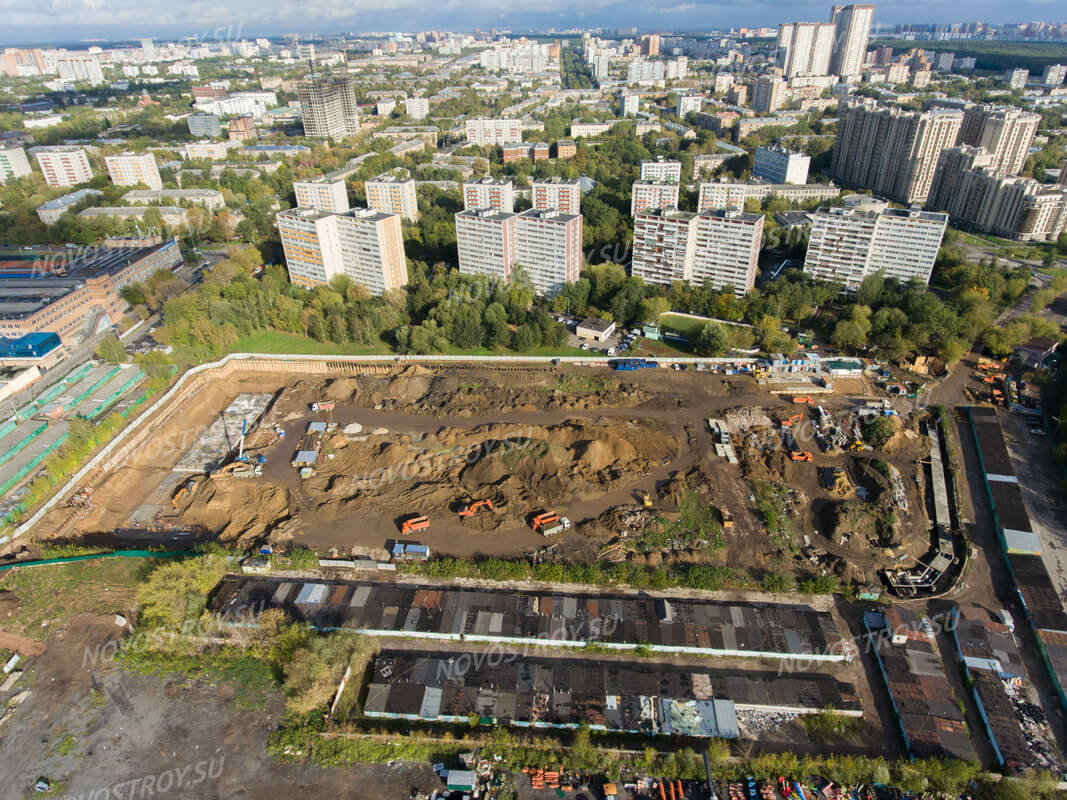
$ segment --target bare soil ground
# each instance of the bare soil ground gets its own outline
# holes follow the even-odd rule
[[[266,754],[267,737],[279,719],[283,699],[274,696],[265,710],[237,710],[230,688],[200,682],[189,685],[181,675],[162,678],[129,674],[108,660],[108,644],[120,634],[111,617],[84,615],[72,619],[68,628],[53,633],[43,654],[33,660],[12,693],[30,692],[0,730],[0,783],[5,797],[33,797],[36,778],[48,777],[57,796],[158,796],[191,799],[245,797],[365,798],[372,787],[375,797],[403,800],[415,786],[427,792],[440,785],[428,765],[402,764],[331,769],[273,763]]]
[[[786,571],[795,566],[802,537],[809,534],[822,549],[841,555],[864,575],[892,561],[860,537],[845,545],[822,538],[810,508],[820,500],[837,500],[817,482],[816,465],[847,466],[849,454],[820,452],[808,426],[794,426],[800,446],[814,453],[814,463],[791,463],[782,446],[778,422],[799,411],[807,418],[813,411],[746,377],[657,369],[619,375],[606,369],[453,367],[438,370],[409,366],[389,374],[315,380],[257,375],[220,381],[192,397],[147,446],[93,492],[93,509],[76,524],[79,537],[122,537],[122,544],[176,542],[196,534],[241,546],[303,544],[323,551],[384,557],[405,516],[429,515],[431,527],[415,536],[436,555],[519,558],[549,543],[558,544],[563,558],[587,562],[618,537],[636,536],[660,519],[677,521],[680,503],[687,492],[735,518],[720,550],[685,543],[635,555],[641,559],[725,564],[732,567]],[[201,431],[241,392],[277,392],[272,410],[248,442],[253,454],[268,458],[261,478],[204,480],[173,509],[170,498],[178,485],[170,469]],[[766,427],[751,430],[763,449],[737,467],[716,456],[706,420],[739,409],[762,409]],[[899,528],[922,548],[929,537],[915,474],[926,440],[909,431],[899,433],[878,456],[892,461],[904,475],[913,514]],[[756,478],[789,487],[795,494],[795,541],[771,540],[755,512],[749,482]],[[311,420],[337,423],[322,449],[313,478],[301,480],[289,462]],[[862,382],[837,381],[837,393],[816,398],[829,412],[843,415],[869,395]],[[529,516],[552,509],[575,524],[562,535],[548,541],[528,526]],[[490,498],[495,507],[463,520],[455,513],[463,503]],[[311,402],[334,400],[333,412],[311,414]],[[653,508],[642,508],[646,491]]]

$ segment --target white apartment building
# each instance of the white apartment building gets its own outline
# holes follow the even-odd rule
[[[691,281],[696,285],[709,285],[717,291],[730,286],[738,296],[742,296],[754,287],[764,224],[764,215],[724,210],[708,210],[700,213],[697,218],[695,247]]]
[[[55,69],[59,78],[67,81],[89,83],[94,85],[104,83],[105,79],[100,64],[94,56],[87,54],[72,54],[68,53],[55,60]]]
[[[651,181],[680,182],[682,165],[680,161],[659,158],[655,161],[642,161],[640,167],[640,181]]]
[[[244,144],[240,141],[231,140],[226,142],[203,141],[187,143],[183,148],[184,157],[188,159],[199,159],[224,160],[228,157],[230,148],[239,148]]]
[[[619,95],[619,113],[620,117],[630,116],[634,116],[639,112],[640,96],[636,94],[623,92]]]
[[[1042,76],[1042,84],[1047,87],[1054,88],[1061,86],[1067,76],[1067,65],[1056,64],[1046,66],[1043,71]]]
[[[330,213],[342,213],[348,211],[350,207],[346,185],[344,179],[332,179],[326,176],[306,181],[294,181],[293,186],[297,207],[302,208],[310,208]]]
[[[675,281],[685,281],[697,285],[709,285],[717,290],[729,287],[742,296],[754,287],[764,222],[762,215],[722,210],[710,210],[695,214],[671,208],[641,210],[636,214],[631,275],[656,284],[669,285]]]
[[[762,201],[772,195],[795,204],[829,200],[839,196],[841,192],[840,188],[834,184],[783,184],[762,182],[734,183],[718,181],[701,183],[698,202],[698,211],[713,209],[743,210],[745,201],[751,199]]]
[[[375,295],[407,284],[407,276],[400,217],[368,209],[353,209],[341,215],[308,208],[287,210],[278,213],[276,218],[291,282],[307,289],[326,284],[335,276],[343,273]]]
[[[490,176],[486,176],[481,179],[463,184],[464,204],[464,210],[483,209],[492,209],[509,213],[514,212],[514,188],[511,180],[495,179]]]
[[[677,102],[676,111],[677,116],[684,119],[688,113],[701,111],[704,98],[699,95],[679,95]]]
[[[386,213],[398,214],[405,220],[413,222],[418,220],[419,214],[416,193],[415,181],[411,178],[403,178],[390,173],[386,173],[364,182],[368,207]]]
[[[780,24],[777,45],[777,63],[786,78],[801,76],[820,76],[829,74],[835,34],[835,27],[834,23],[799,22]]]
[[[696,214],[672,208],[655,208],[639,211],[635,216],[631,275],[650,283],[669,286],[676,281],[687,281],[691,280],[696,240]]]
[[[753,176],[775,183],[786,184],[805,184],[807,180],[811,157],[805,154],[792,152],[778,145],[758,147],[755,152],[753,170]]]
[[[466,120],[465,126],[468,143],[472,145],[494,145],[517,144],[522,142],[523,125],[520,119],[499,119],[478,118]]]
[[[679,186],[678,182],[656,181],[638,181],[633,184],[631,200],[631,215],[648,208],[658,208],[677,207],[679,198]]]
[[[504,281],[509,281],[516,252],[516,233],[518,214],[489,207],[466,209],[455,216],[459,270],[462,274],[481,274]]]
[[[376,113],[378,117],[391,115],[397,106],[396,100],[391,98],[381,98],[376,103]]]
[[[30,174],[31,167],[25,151],[22,147],[0,147],[0,186],[10,180]]]
[[[191,135],[196,137],[217,138],[221,137],[222,131],[218,116],[208,113],[198,112],[192,114],[186,118],[188,129]]]
[[[47,184],[54,187],[63,187],[72,186],[89,181],[93,175],[85,150],[75,146],[38,146],[29,151],[37,160]]]
[[[219,190],[189,188],[191,189],[161,189],[131,190],[122,195],[122,200],[131,205],[153,205],[166,204],[177,208],[182,203],[202,206],[210,210],[221,210],[225,204],[223,193]]]
[[[717,95],[725,94],[734,83],[734,77],[732,73],[726,72],[715,73],[713,88],[713,93]]]
[[[570,214],[580,214],[581,188],[579,179],[569,179],[556,176],[546,179],[533,181],[531,189],[531,198],[534,209],[555,209]]]
[[[530,209],[517,215],[516,226],[516,247],[515,264],[521,265],[527,273],[535,290],[540,294],[551,295],[559,291],[564,284],[578,281],[582,268],[582,216],[549,209]]]
[[[429,102],[428,98],[422,97],[417,98],[409,98],[404,101],[406,113],[408,116],[416,120],[421,120],[429,116]]]
[[[1029,76],[1029,70],[1024,68],[1017,68],[1006,71],[1005,78],[1013,91],[1020,91],[1025,89]]]
[[[866,276],[881,272],[904,283],[916,278],[927,284],[949,219],[947,214],[924,211],[914,205],[911,209],[891,209],[884,200],[866,199],[849,207],[837,208],[821,208],[812,215],[813,221],[804,268],[804,272],[817,279],[842,283],[846,291],[854,292]]]
[[[162,189],[162,180],[154,156],[150,153],[143,154],[123,154],[106,156],[105,161],[112,183],[117,186],[134,186],[142,184],[151,189]]]
[[[614,121],[585,123],[573,121],[570,126],[570,134],[571,138],[598,136],[608,132],[619,120],[613,120]]]
[[[334,217],[338,230],[339,243],[344,264],[344,273],[356,283],[365,287],[373,294],[381,294],[387,291],[403,287],[408,281],[407,268],[400,215],[381,212],[373,209],[353,209]]]
[[[866,54],[874,10],[874,6],[869,4],[859,5],[833,6],[831,20],[835,27],[834,40],[829,71],[847,81],[854,80],[861,75]]]

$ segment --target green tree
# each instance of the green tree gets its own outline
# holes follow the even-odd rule
[[[108,334],[99,342],[94,352],[100,359],[109,363],[119,364],[127,361],[128,355],[124,345],[114,334]]]
[[[707,356],[718,356],[726,350],[729,344],[729,336],[723,325],[714,321],[709,321],[702,326],[693,343],[694,350],[700,355]]]

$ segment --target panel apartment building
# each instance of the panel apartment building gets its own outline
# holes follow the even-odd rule
[[[304,134],[309,138],[342,139],[359,133],[360,126],[357,102],[351,77],[343,76],[319,76],[298,82],[297,93],[301,105]]]
[[[85,150],[75,146],[38,146],[30,149],[30,153],[35,157],[41,169],[45,182],[51,187],[68,187],[89,181],[93,175]]]
[[[295,284],[309,289],[329,282],[334,276],[344,274],[376,295],[402,286],[408,282],[400,215],[383,213],[372,209],[353,209],[343,213],[332,213],[306,208],[278,212],[276,219],[291,281]]]
[[[521,143],[524,125],[520,119],[499,119],[477,118],[466,120],[465,127],[467,142],[472,145],[494,145],[517,144]]]
[[[867,198],[845,207],[820,208],[812,215],[813,222],[803,271],[813,278],[842,283],[845,291],[854,292],[866,277],[880,272],[903,283],[916,279],[928,284],[948,220],[948,214],[925,211],[916,206],[909,209],[891,209],[885,201]]]
[[[506,281],[510,279],[514,266],[521,264],[538,294],[554,295],[566,283],[578,281],[582,266],[582,216],[557,210],[533,208],[520,213],[510,213],[493,209],[470,209],[456,214],[457,247],[460,273],[488,275]]]
[[[716,209],[695,214],[672,208],[655,208],[639,211],[636,216],[631,274],[651,283],[669,285],[675,281],[682,281],[698,285],[708,285],[717,290],[730,287],[740,296],[754,288],[764,223],[763,215]]]
[[[403,178],[393,174],[386,173],[364,182],[368,207],[386,213],[398,214],[406,221],[414,222],[418,220],[419,212],[417,201],[415,182],[413,178]]]
[[[475,181],[463,183],[464,210],[485,209],[493,209],[511,214],[514,210],[514,190],[512,181],[486,176]]]
[[[667,160],[661,158],[654,161],[642,161],[640,167],[640,181],[659,181],[680,183],[682,166],[681,161]]]
[[[32,171],[25,150],[20,146],[0,146],[0,186],[8,181],[28,175]]]
[[[904,204],[924,203],[930,191],[939,156],[943,150],[955,146],[964,118],[964,111],[945,109],[913,112],[881,107],[867,100],[841,112],[832,156],[831,173],[847,185],[869,189],[879,195]]]
[[[532,206],[536,209],[555,209],[570,214],[580,214],[581,188],[579,179],[569,179],[556,176],[541,180],[534,180],[531,187]]]
[[[154,156],[150,153],[143,154],[122,154],[105,156],[105,161],[111,181],[115,186],[134,186],[142,184],[151,189],[162,190],[162,180]]]
[[[327,176],[304,181],[294,181],[293,186],[297,207],[302,208],[309,208],[330,213],[342,213],[348,211],[350,207],[346,185],[344,179],[333,179]]]
[[[679,198],[679,183],[675,181],[637,181],[632,185],[631,196],[631,215],[635,216],[640,211],[651,208],[658,208],[677,207]]]

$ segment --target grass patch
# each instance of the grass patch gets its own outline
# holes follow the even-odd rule
[[[726,541],[718,512],[713,506],[704,503],[694,491],[686,491],[682,496],[679,509],[679,519],[675,521],[659,519],[654,529],[643,534],[635,540],[635,545],[640,552],[647,553],[664,549],[704,549],[717,550],[725,547]]]
[[[231,352],[264,353],[346,355],[388,354],[392,352],[385,343],[370,346],[356,345],[344,345],[328,342],[321,342],[310,337],[276,331],[268,330],[241,339],[231,348]]]
[[[4,586],[18,598],[21,606],[5,619],[5,628],[13,633],[33,639],[44,640],[55,626],[61,627],[71,617],[85,613],[110,614],[126,609],[132,605],[136,587],[157,564],[156,559],[108,558],[51,566],[14,568],[5,579]]]
[[[658,318],[658,323],[661,329],[667,329],[675,331],[685,336],[692,342],[711,318],[699,317],[695,318],[667,311]]]
[[[795,529],[789,514],[788,505],[789,489],[780,483],[775,483],[759,480],[753,480],[750,485],[755,501],[755,509],[761,521],[772,538],[790,541]]]
[[[815,714],[802,715],[801,719],[808,737],[814,742],[827,743],[848,739],[858,734],[863,728],[862,718],[847,716],[834,712],[830,706],[823,711]]]
[[[234,647],[223,647],[216,650],[192,654],[152,650],[141,647],[120,650],[116,659],[127,669],[138,674],[163,676],[175,674],[181,674],[191,681],[202,679],[230,684],[234,689],[234,705],[242,709],[261,710],[265,708],[271,694],[279,688],[279,681],[271,665],[242,648]]]
[[[53,752],[57,755],[66,757],[75,751],[77,744],[75,737],[71,733],[66,733],[53,748]]]

